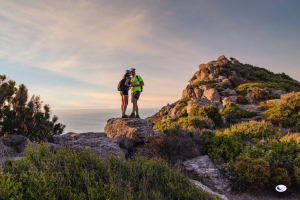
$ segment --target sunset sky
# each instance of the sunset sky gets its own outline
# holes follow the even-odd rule
[[[199,64],[215,60],[221,55],[238,59],[241,63],[247,63],[262,67],[277,73],[283,72],[300,81],[300,11],[300,0],[294,0],[180,0],[78,0],[0,0],[0,74],[5,74],[19,84],[23,83],[28,87],[30,95],[40,95],[42,100],[50,105],[52,109],[69,109],[73,108],[86,109],[120,108],[120,95],[116,88],[126,69],[136,68],[136,73],[144,79],[145,83],[144,91],[139,102],[140,107],[157,108],[180,99],[182,91],[192,76],[198,69]]]

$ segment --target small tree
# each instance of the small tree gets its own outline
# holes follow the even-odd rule
[[[19,85],[19,89],[15,87],[15,82],[11,80],[7,80],[5,75],[0,77],[1,84],[0,87],[0,136],[3,136],[11,134],[17,134],[25,136],[30,139],[38,141],[43,140],[51,140],[54,135],[57,135],[62,133],[65,127],[63,124],[57,123],[58,117],[54,115],[51,119],[50,114],[50,107],[47,103],[43,106],[39,96],[33,95],[28,102],[28,91],[27,87],[23,84]]]

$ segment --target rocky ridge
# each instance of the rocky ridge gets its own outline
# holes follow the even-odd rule
[[[259,103],[262,101],[267,101],[271,99],[279,99],[281,95],[294,91],[300,91],[300,85],[298,81],[294,80],[285,74],[275,74],[263,68],[256,67],[249,64],[244,64],[233,58],[228,59],[223,55],[216,60],[211,61],[206,64],[200,64],[198,71],[194,73],[188,84],[182,93],[182,98],[176,102],[164,106],[158,113],[146,119],[154,123],[160,122],[169,119],[176,119],[182,110],[186,109],[188,114],[194,106],[198,106],[203,107],[207,105],[212,105],[222,110],[228,103],[234,103],[240,108],[248,111],[257,113],[257,116],[261,116],[262,112],[259,108]],[[244,121],[249,121],[249,119],[240,119]]]

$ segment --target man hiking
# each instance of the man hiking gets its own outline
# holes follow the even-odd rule
[[[144,83],[142,78],[138,75],[136,75],[134,67],[130,69],[131,73],[131,81],[130,79],[131,85],[130,84],[131,90],[131,101],[133,104],[133,110],[130,116],[128,117],[133,118],[140,118],[138,111],[138,107],[137,102],[140,96],[140,94],[142,91],[142,86],[144,86]],[[135,114],[136,112],[136,116]]]

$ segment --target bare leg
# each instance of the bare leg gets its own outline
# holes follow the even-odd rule
[[[128,103],[128,95],[124,95],[124,100],[123,113],[125,115]]]
[[[136,102],[136,108],[135,111],[137,115],[138,113],[138,108],[137,99]]]
[[[133,105],[133,111],[136,111],[137,104],[137,100],[134,98],[132,99]]]
[[[122,117],[124,114],[124,103],[125,105],[124,99],[124,95],[121,95],[121,99],[122,103],[121,105]]]

